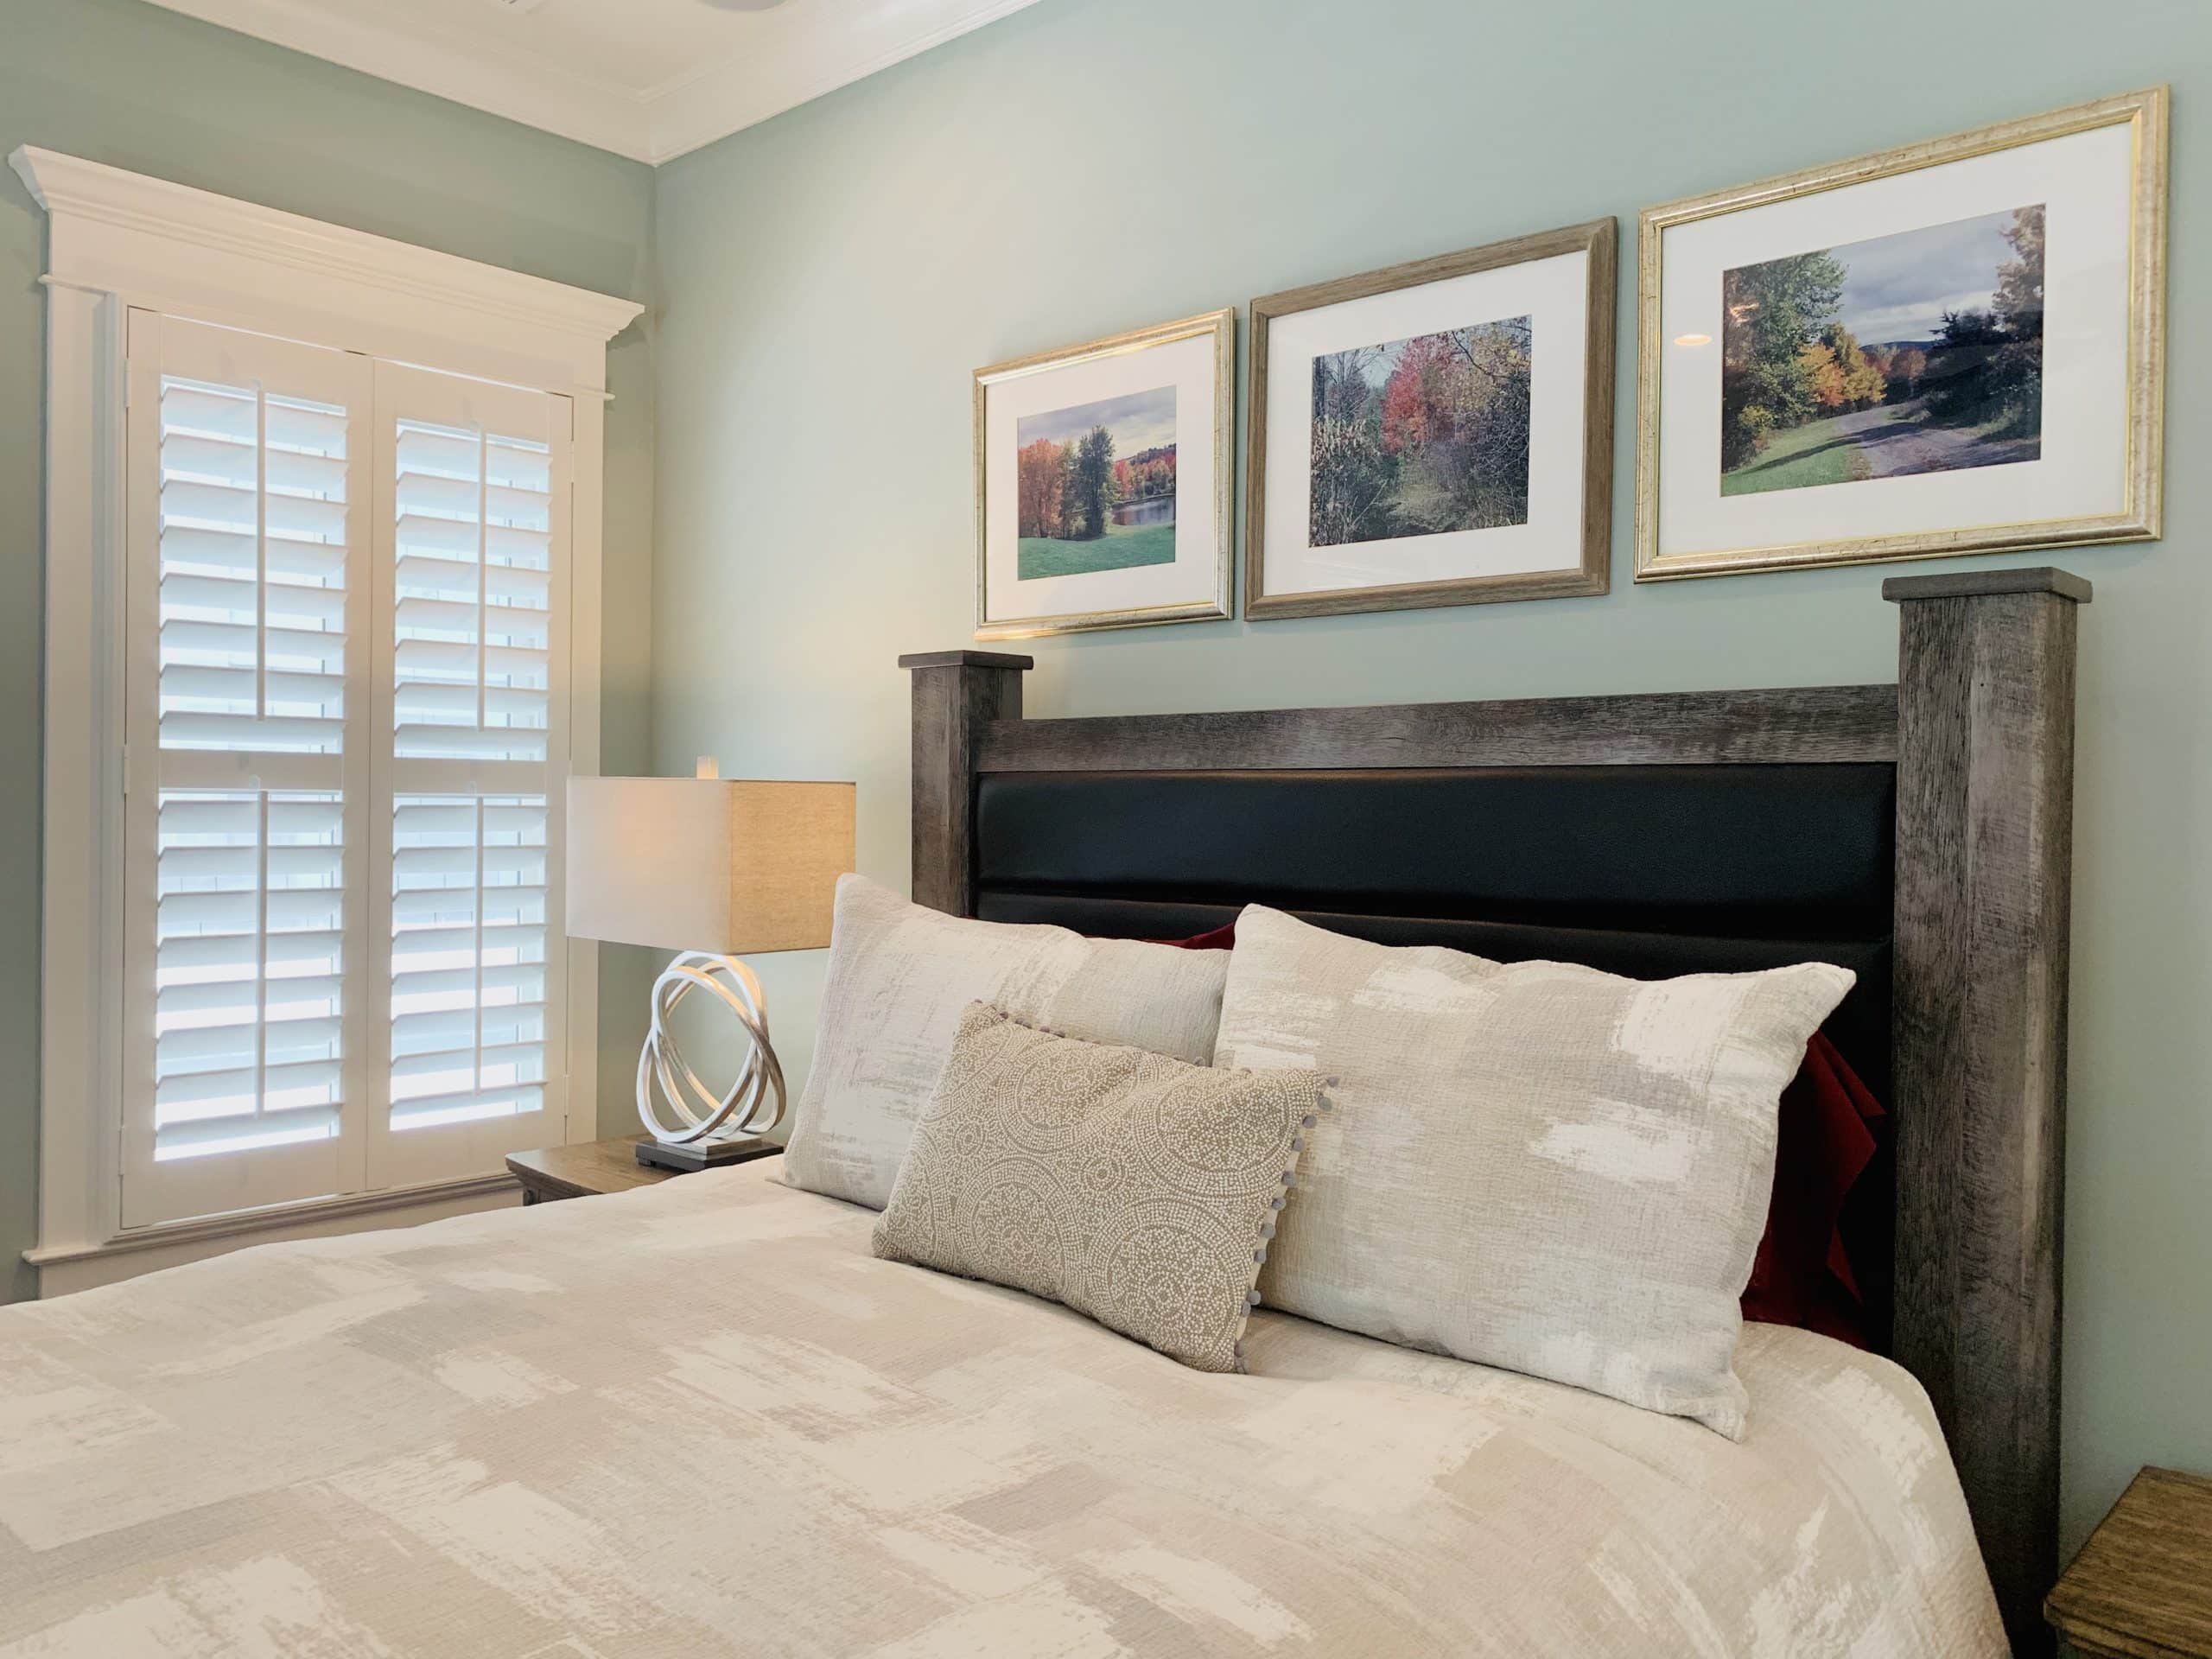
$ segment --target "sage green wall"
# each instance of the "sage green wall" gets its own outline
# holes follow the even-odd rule
[[[652,206],[652,174],[645,167],[129,0],[0,0],[0,155],[28,143],[604,292],[644,297]],[[42,465],[44,219],[12,172],[0,172],[0,1301],[35,1292],[19,1253],[35,1241],[38,1069]],[[651,361],[644,331],[634,327],[611,349],[606,516],[605,750],[607,770],[640,769],[649,756],[647,573],[652,535]],[[608,964],[610,1011],[626,1041],[630,963],[626,954]]]
[[[2199,0],[2114,0],[2087,14],[2072,0],[1865,0],[1851,9],[1441,0],[1045,0],[1045,3],[659,170],[657,244],[661,294],[653,709],[662,769],[717,750],[727,772],[859,779],[861,869],[891,883],[906,878],[907,688],[895,654],[969,641],[972,561],[968,372],[978,365],[1389,263],[1611,213],[1630,241],[1640,206],[2171,77],[2177,99],[2168,537],[2162,545],[2065,554],[2098,588],[2083,626],[2064,1408],[2069,1537],[2148,1459],[2212,1469],[2212,1051],[2202,1027],[2212,995],[2212,548],[2202,454],[2212,449],[2212,332],[2201,296],[2212,290],[2212,17]],[[1182,626],[1037,643],[1028,708],[1049,715],[1866,681],[1893,677],[1896,623],[1872,568],[1634,588],[1627,512],[1618,514],[1609,597],[1294,622]],[[822,958],[762,958],[784,1053],[803,1069]],[[1634,353],[1623,353],[1617,499],[1631,494]]]

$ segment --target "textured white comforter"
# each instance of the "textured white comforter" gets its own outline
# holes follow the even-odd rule
[[[869,1213],[774,1184],[772,1163],[690,1177],[639,1192],[353,1237],[264,1248],[46,1304],[0,1310],[0,1654],[327,1656],[1108,1655],[1998,1655],[2003,1640],[1955,1479],[1919,1389],[1901,1370],[1809,1334],[1751,1326],[1738,1363],[1752,1397],[1745,1441],[1565,1388],[1407,1351],[1268,1313],[1252,1321],[1249,1377],[1202,1375],[1028,1297],[872,1259]]]

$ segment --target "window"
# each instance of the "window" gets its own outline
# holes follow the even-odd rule
[[[560,1139],[562,1017],[557,816],[567,736],[569,400],[136,309],[129,318],[124,694],[127,731],[123,1223],[130,1226],[480,1174],[512,1149]]]
[[[28,147],[9,158],[48,217],[40,1205],[41,1292],[76,1288],[214,1249],[232,1233],[328,1227],[371,1210],[380,1222],[502,1198],[504,1151],[594,1135],[597,977],[594,947],[563,937],[559,805],[568,774],[597,771],[600,536],[607,341],[642,310],[630,302]]]

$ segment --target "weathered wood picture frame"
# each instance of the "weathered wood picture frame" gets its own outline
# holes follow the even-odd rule
[[[1231,307],[978,368],[973,376],[977,639],[1004,639],[1217,619],[1232,616],[1235,309]],[[1043,479],[1051,503],[1041,507],[1032,489],[1032,461],[1052,461],[1035,446],[1062,448],[1072,478],[1084,434],[1103,435],[1103,454],[1082,472],[1090,490],[1083,524],[1029,521],[1063,518],[1060,481]],[[1133,461],[1155,478],[1124,489],[1120,472]],[[1123,513],[1142,511],[1144,522],[1122,524]]]
[[[1653,207],[1639,215],[1637,451],[1635,578],[1638,582],[1938,556],[2152,539],[2161,535],[2169,92],[2155,86]],[[2046,340],[2043,320],[2046,276],[2064,311]]]
[[[1603,594],[1610,588],[1618,226],[1608,218],[1277,293],[1252,302],[1248,354],[1245,618],[1253,620]],[[1366,407],[1332,417],[1319,382],[1332,375]],[[1367,456],[1376,477],[1354,476],[1330,456]],[[1397,470],[1388,497],[1374,493],[1390,467]]]

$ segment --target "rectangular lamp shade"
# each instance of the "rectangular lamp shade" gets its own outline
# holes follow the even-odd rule
[[[752,781],[719,779],[574,778],[567,785],[567,931],[571,937],[669,949],[744,954],[823,948],[830,944],[835,883],[855,862],[855,786],[852,783]]]

